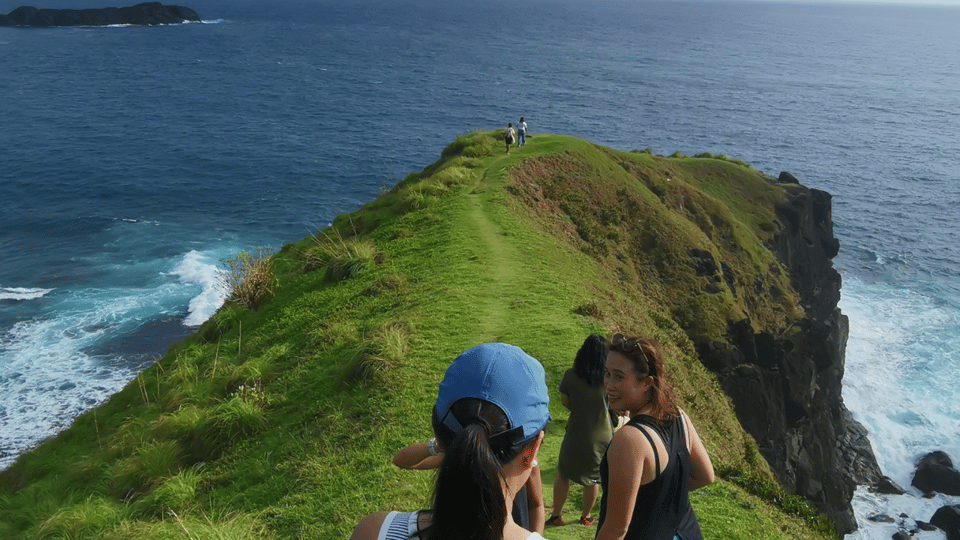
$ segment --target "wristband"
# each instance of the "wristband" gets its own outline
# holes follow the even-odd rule
[[[436,448],[436,438],[434,437],[427,441],[426,446],[428,452],[431,456],[435,456],[439,453]]]

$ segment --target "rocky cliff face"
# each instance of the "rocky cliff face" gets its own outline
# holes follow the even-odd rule
[[[839,249],[839,241],[833,236],[831,198],[828,193],[802,186],[787,172],[779,177],[788,194],[788,201],[776,209],[779,231],[768,246],[789,272],[793,286],[800,296],[806,317],[784,335],[774,335],[768,332],[755,333],[748,319],[729,325],[726,341],[700,345],[700,352],[704,364],[717,373],[721,384],[734,403],[741,424],[756,440],[764,456],[787,489],[805,498],[831,517],[840,533],[845,534],[857,528],[850,503],[856,484],[871,484],[879,478],[880,472],[863,427],[853,419],[843,404],[841,392],[848,321],[837,306],[840,297],[841,277],[831,264]]]
[[[0,26],[48,27],[75,26],[143,25],[177,24],[185,22],[200,22],[200,17],[192,9],[180,6],[164,5],[158,2],[148,2],[129,7],[93,9],[40,9],[29,6],[22,6],[6,15],[0,15]]]

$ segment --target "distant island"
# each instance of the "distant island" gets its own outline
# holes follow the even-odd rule
[[[158,2],[149,2],[127,7],[117,7],[84,9],[41,9],[30,6],[22,6],[5,15],[0,15],[0,26],[39,27],[101,26],[118,25],[149,25],[178,24],[186,22],[201,22],[199,15],[192,9],[180,6],[164,5]]]

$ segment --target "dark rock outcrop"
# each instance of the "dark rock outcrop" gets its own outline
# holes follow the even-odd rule
[[[950,505],[939,508],[934,514],[929,523],[943,530],[946,534],[947,540],[960,540],[960,505]]]
[[[201,22],[200,18],[196,12],[189,8],[171,5],[163,5],[158,2],[150,2],[127,7],[116,8],[80,9],[40,9],[29,6],[22,6],[5,15],[0,15],[0,26],[45,27],[125,25],[148,25],[177,24],[187,22]]]
[[[951,495],[960,495],[960,472],[955,469],[949,456],[944,451],[935,451],[924,456],[918,464],[911,485],[926,494],[936,492]]]
[[[850,501],[857,484],[876,484],[881,474],[864,428],[854,420],[843,404],[841,393],[849,319],[839,311],[841,277],[830,261],[839,252],[839,241],[833,236],[831,198],[828,193],[802,186],[788,173],[781,173],[781,184],[788,193],[788,200],[775,209],[780,228],[768,246],[788,272],[806,314],[791,333],[781,337],[765,331],[756,333],[748,319],[730,324],[725,341],[698,345],[702,362],[718,374],[719,381],[734,403],[741,425],[755,438],[763,455],[786,488],[807,500],[830,517],[841,535],[857,529]]]
[[[871,487],[871,491],[882,494],[893,495],[902,495],[906,493],[904,489],[887,476],[883,476]]]

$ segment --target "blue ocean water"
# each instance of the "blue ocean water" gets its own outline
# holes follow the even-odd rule
[[[457,135],[526,118],[532,132],[567,133],[618,149],[649,148],[660,154],[709,152],[742,159],[773,176],[786,169],[808,185],[834,194],[834,220],[842,251],[835,261],[844,278],[842,309],[852,319],[843,399],[867,428],[884,472],[906,487],[917,455],[940,447],[960,461],[960,391],[955,383],[960,364],[960,253],[954,231],[960,215],[960,108],[960,8],[896,5],[533,0],[352,2],[201,0],[189,3],[207,22],[174,26],[41,29],[0,28],[0,267],[0,466],[114,392],[176,340],[188,334],[221,304],[215,273],[221,259],[258,246],[279,247],[326,225],[336,214],[355,209],[404,177],[432,162]],[[888,501],[860,491],[856,509],[862,517],[883,507],[928,521],[937,503],[910,496]],[[862,521],[856,538],[889,538],[897,526]],[[54,0],[48,7],[81,7],[76,1]],[[0,0],[0,13],[22,3]]]

